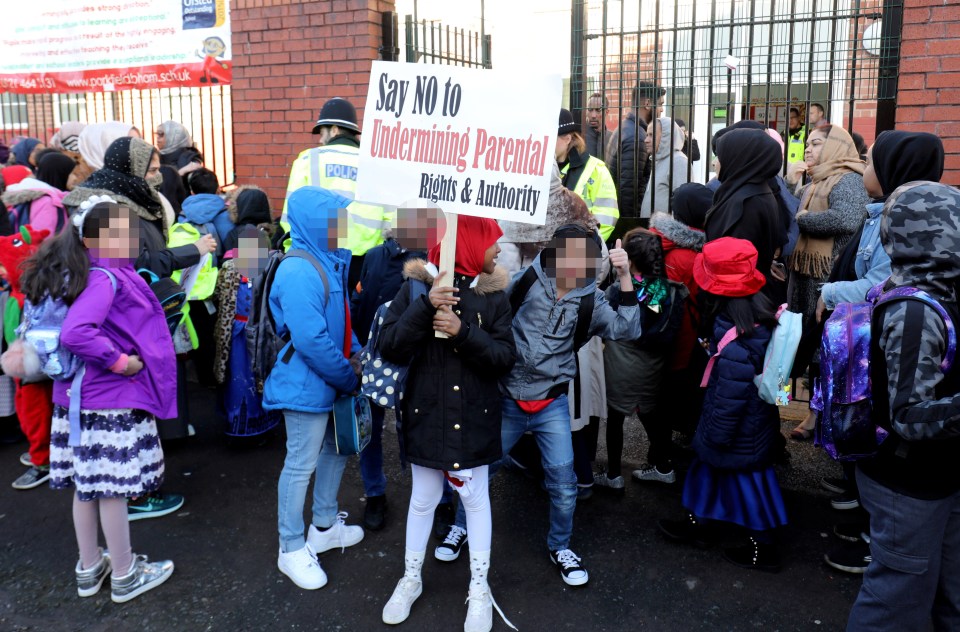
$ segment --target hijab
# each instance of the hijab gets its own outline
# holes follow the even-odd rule
[[[944,145],[939,137],[929,133],[889,130],[881,133],[874,143],[871,158],[874,171],[884,193],[884,197],[876,201],[885,201],[887,196],[900,186],[913,181],[926,181],[939,182],[944,170]]]
[[[60,129],[51,137],[49,145],[53,148],[60,150],[65,150],[73,152],[79,152],[79,135],[86,126],[84,122],[68,121],[63,123]]]
[[[86,126],[80,133],[78,139],[78,145],[79,151],[85,162],[94,169],[100,169],[104,167],[104,160],[107,149],[116,140],[123,137],[127,137],[133,126],[127,123],[112,121],[109,122],[92,124]]]
[[[732,131],[740,129],[760,130],[764,130],[764,126],[756,121],[748,119],[744,119],[717,131],[712,138],[711,143],[715,155],[718,151],[718,144],[720,139],[726,134]]]
[[[823,145],[818,163],[810,169],[811,182],[804,190],[798,212],[822,212],[830,208],[829,195],[840,179],[851,173],[863,174],[865,168],[855,144],[849,133],[840,126],[831,126]],[[794,251],[790,258],[790,269],[813,278],[826,279],[829,275],[834,263],[833,249],[834,236],[814,237],[807,233],[801,233]]]
[[[753,197],[770,195],[770,204],[778,204],[768,183],[782,168],[782,153],[778,144],[761,129],[740,129],[727,131],[717,143],[717,154],[720,164],[718,179],[721,184],[714,194],[713,205],[707,213],[705,224],[708,240],[723,237],[742,218],[744,202]]]
[[[61,191],[66,191],[68,178],[77,164],[74,159],[58,151],[45,154],[39,161],[36,178],[41,181]]]
[[[15,159],[15,164],[25,166],[32,171],[33,168],[29,161],[30,156],[36,147],[42,142],[35,138],[25,138],[14,145],[12,149],[12,153]]]
[[[713,200],[713,192],[704,185],[697,183],[686,183],[677,188],[673,193],[672,208],[674,218],[684,224],[692,228],[703,230],[708,210],[711,208]]]
[[[84,188],[106,190],[125,197],[134,203],[133,210],[141,217],[149,221],[163,221],[163,210],[159,195],[148,183],[145,178],[152,156],[157,152],[154,147],[142,139],[125,136],[114,140],[106,150],[103,168],[93,173],[83,184]]]
[[[458,219],[456,251],[455,258],[455,272],[470,278],[478,277],[483,271],[486,251],[504,234],[495,220],[465,215],[460,215]],[[430,248],[428,255],[429,261],[440,268],[441,243]]]
[[[182,149],[192,146],[192,140],[189,132],[183,125],[176,121],[168,120],[160,125],[159,128],[163,133],[165,141],[164,148],[160,150],[161,155],[166,156],[174,153]]]

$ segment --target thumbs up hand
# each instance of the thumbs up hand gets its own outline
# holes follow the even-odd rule
[[[626,252],[622,247],[622,240],[618,239],[614,248],[609,251],[609,259],[611,264],[616,270],[618,275],[621,279],[625,277],[630,278],[630,264],[628,256]]]

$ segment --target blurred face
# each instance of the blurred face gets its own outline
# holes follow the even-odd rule
[[[873,198],[878,198],[882,197],[884,193],[877,177],[874,167],[872,157],[873,147],[871,146],[867,153],[866,167],[863,176],[863,182],[867,193]]]
[[[555,150],[555,156],[558,161],[566,161],[573,138],[572,134],[558,135]]]
[[[598,97],[593,97],[588,101],[586,113],[588,125],[595,130],[600,130],[602,125],[603,112],[602,111],[602,100]]]
[[[501,249],[499,245],[496,241],[485,252],[483,271],[488,274],[492,274],[495,270],[495,260]]]
[[[347,213],[346,209],[339,209],[336,216],[327,219],[327,229],[326,233],[327,239],[327,249],[332,250],[339,248],[341,243],[346,244],[348,240],[348,228]]]
[[[238,271],[249,279],[254,279],[260,276],[266,266],[269,250],[269,242],[265,234],[251,226],[241,232],[238,238],[237,254],[235,260]]]
[[[438,243],[445,231],[446,221],[441,210],[437,207],[405,205],[397,210],[396,225],[394,229],[394,236],[401,246],[408,250],[423,251],[428,250]]]
[[[586,239],[578,238],[567,238],[557,250],[557,257],[555,263],[556,284],[558,289],[568,291],[582,286],[594,280],[598,265],[597,258],[589,247]]]
[[[84,245],[93,252],[98,259],[120,265],[135,260],[139,253],[139,227],[133,220],[131,212],[125,207],[119,207],[111,210],[108,217],[100,220],[96,238],[83,238]],[[90,229],[85,226],[85,233]]]
[[[155,146],[160,150],[164,149],[166,145],[165,132],[161,129],[157,129],[155,133]]]
[[[809,167],[816,166],[819,162],[823,147],[826,140],[826,134],[819,130],[816,130],[809,135],[804,156],[805,161]]]

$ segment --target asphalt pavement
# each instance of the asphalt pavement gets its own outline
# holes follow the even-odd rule
[[[94,598],[78,598],[73,573],[77,557],[70,512],[71,494],[43,488],[16,492],[9,485],[22,470],[17,458],[27,445],[0,446],[0,631],[361,631],[390,629],[380,621],[381,611],[403,571],[404,524],[411,479],[399,467],[395,432],[389,421],[384,441],[390,512],[386,530],[368,534],[358,546],[320,556],[330,583],[318,591],[301,591],[277,570],[276,485],[284,455],[282,433],[273,434],[263,445],[232,445],[224,439],[215,417],[213,392],[193,386],[190,405],[198,436],[166,447],[166,490],[185,494],[186,506],[171,516],[131,523],[134,552],[176,562],[176,572],[166,584],[128,603],[112,604],[107,588]],[[839,468],[811,445],[790,442],[791,464],[779,470],[792,523],[780,534],[785,568],[777,574],[739,569],[722,560],[720,549],[700,550],[668,543],[657,532],[656,519],[679,516],[681,484],[669,486],[628,482],[625,497],[596,494],[577,508],[572,548],[582,556],[591,576],[587,587],[567,588],[548,558],[545,542],[549,501],[538,485],[520,475],[502,471],[491,483],[494,537],[490,583],[498,604],[522,632],[561,631],[775,631],[842,630],[861,579],[835,572],[822,562],[823,554],[837,543],[831,526],[845,516],[829,507],[829,496],[817,487],[821,475],[839,475]],[[462,630],[469,571],[466,558],[446,565],[428,556],[423,572],[424,591],[401,630],[440,632]],[[340,493],[341,507],[355,523],[363,513],[363,490],[355,457],[347,466]],[[646,448],[638,421],[628,420],[624,470],[641,465]],[[497,620],[493,630],[509,630]],[[796,421],[784,421],[785,433]]]

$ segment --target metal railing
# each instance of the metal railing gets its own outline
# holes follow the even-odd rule
[[[701,161],[688,160],[688,179],[706,183],[713,175],[711,142],[715,131],[741,119],[753,119],[778,131],[786,139],[791,108],[797,108],[804,123],[813,104],[821,104],[827,120],[862,136],[868,145],[878,132],[894,126],[903,0],[572,0],[571,78],[570,105],[576,119],[581,121],[591,95],[599,92],[605,99],[602,121],[605,129],[614,131],[631,110],[636,111],[630,95],[637,84],[646,81],[665,90],[664,116],[685,120],[687,133],[700,140]],[[638,209],[621,209],[622,217],[636,216]]]
[[[491,55],[492,40],[490,35],[485,35],[465,29],[442,24],[438,21],[424,20],[416,21],[413,15],[406,15],[405,20],[406,62],[411,63],[423,62],[427,63],[455,65],[479,68],[492,68]]]

